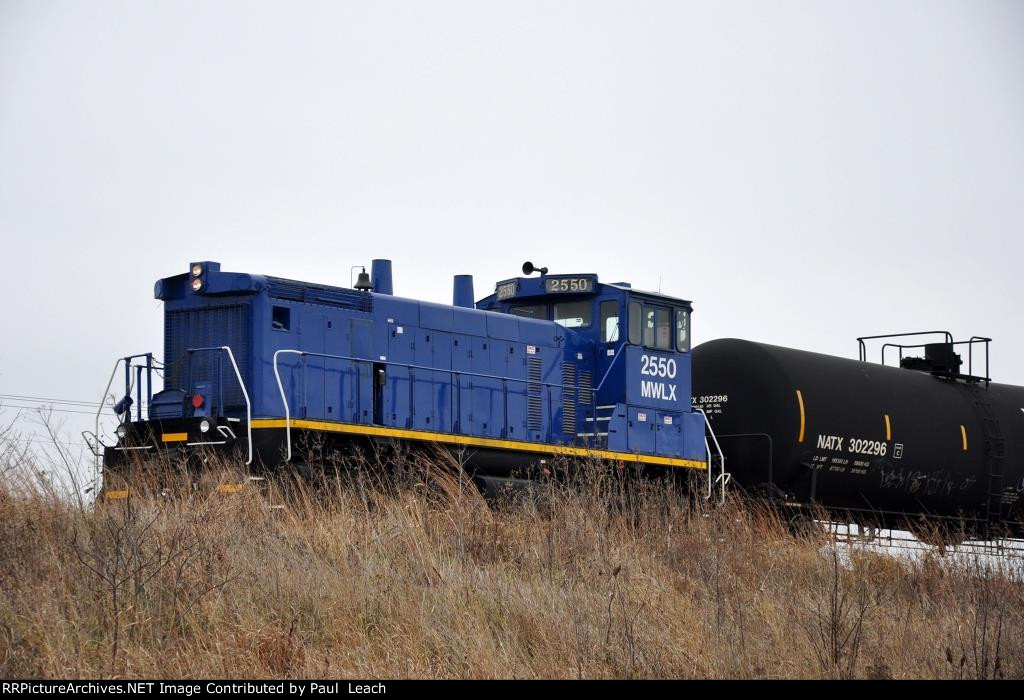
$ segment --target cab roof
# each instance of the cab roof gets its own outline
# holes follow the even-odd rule
[[[520,300],[525,301],[549,298],[588,296],[596,296],[607,290],[615,290],[639,297],[692,308],[692,301],[657,292],[635,289],[627,282],[601,283],[596,273],[566,273],[562,274],[544,274],[537,276],[520,276],[500,280],[495,285],[494,292],[478,301],[478,305],[496,303],[515,303]],[[547,288],[549,280],[589,280],[590,287],[581,291],[552,291]]]

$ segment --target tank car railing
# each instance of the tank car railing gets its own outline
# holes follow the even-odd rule
[[[704,420],[707,431],[705,435],[705,443],[708,466],[708,492],[707,499],[710,500],[714,497],[714,483],[720,483],[720,502],[724,502],[726,494],[726,487],[731,475],[725,471],[725,457],[716,435],[707,415],[703,409],[699,407],[694,407],[694,410],[700,413]],[[712,473],[712,454],[707,437],[709,433],[718,453],[720,461],[720,471],[718,477],[713,478]]]
[[[400,362],[336,355],[289,349],[280,349],[275,352],[273,358],[273,366],[275,378],[285,411],[286,441],[286,462],[292,458],[291,435],[291,416],[289,403],[283,385],[278,362],[280,354],[291,354],[303,357],[314,357],[347,361],[355,363],[380,364],[400,367],[412,370],[419,370],[451,374],[456,380],[457,396],[461,402],[461,385],[457,383],[461,376],[489,379],[501,381],[505,398],[504,415],[507,427],[508,407],[507,402],[508,382],[545,387],[548,391],[548,413],[553,415],[550,391],[553,387],[566,391],[567,384],[532,380],[460,370],[452,370]],[[461,416],[461,404],[458,409]]]
[[[968,345],[968,368],[966,376],[960,373],[953,376],[981,381],[992,382],[989,373],[989,344],[992,339],[973,335],[969,341],[955,341],[948,343],[951,348],[962,345]],[[985,372],[983,376],[975,376],[973,370],[973,346],[979,343],[985,345]],[[901,366],[904,356],[904,351],[925,348],[928,344],[919,344],[907,345],[895,343],[887,343],[882,346],[882,364],[885,365],[885,349],[890,348],[895,348],[899,350],[899,359]]]
[[[972,336],[968,342],[968,373],[973,376],[973,347],[975,343],[983,343],[985,352],[985,367],[986,367],[984,380],[988,383],[991,382],[989,368],[989,348],[992,338],[977,336]]]
[[[954,341],[952,334],[948,331],[925,331],[919,332],[868,336],[857,338],[859,346],[859,359],[867,362],[867,347],[865,341],[908,337],[931,336],[942,335],[945,339],[946,344],[952,348],[963,345],[967,345],[968,351],[968,367],[966,375],[960,374],[955,376],[972,380],[991,382],[989,358],[989,346],[993,339],[987,337],[973,336],[967,341]],[[886,366],[886,350],[891,349],[898,349],[900,365],[904,357],[904,351],[925,348],[928,343],[912,344],[905,344],[889,342],[881,345],[881,364]],[[975,343],[984,345],[985,370],[983,375],[975,375],[973,369],[973,350]]]
[[[185,350],[188,354],[191,374],[191,357],[193,353],[202,352],[221,352],[226,353],[229,359],[246,404],[247,448],[247,458],[245,464],[251,466],[253,455],[252,424],[252,405],[240,371],[230,346],[215,346],[202,348],[192,348]],[[223,392],[223,384],[218,373],[218,383],[221,393]],[[218,410],[223,410],[222,402]]]
[[[953,335],[948,331],[923,331],[921,332],[887,334],[861,337],[857,338],[859,346],[859,357],[860,361],[867,361],[867,347],[865,341],[872,340],[888,339],[902,337],[909,337],[935,335],[944,335],[947,343],[953,344]],[[884,345],[882,351],[882,364],[885,364]],[[922,346],[905,346],[908,347],[924,347]]]

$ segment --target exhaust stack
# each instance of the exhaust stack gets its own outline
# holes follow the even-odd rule
[[[472,275],[463,275],[454,275],[453,288],[453,305],[468,308],[475,308],[475,299]]]
[[[383,259],[373,259],[371,265],[371,270],[372,288],[374,292],[380,294],[393,295],[392,268],[391,260]]]

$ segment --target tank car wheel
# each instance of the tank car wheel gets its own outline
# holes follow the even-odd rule
[[[802,511],[797,511],[790,514],[786,521],[787,529],[793,537],[800,538],[808,538],[817,536],[821,534],[821,528],[810,515]]]
[[[957,534],[951,529],[934,522],[923,519],[917,519],[905,522],[905,527],[917,540],[926,545],[937,548],[942,555],[948,547],[955,546],[969,538],[963,533]]]

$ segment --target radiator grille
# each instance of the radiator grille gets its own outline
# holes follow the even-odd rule
[[[541,382],[542,378],[541,359],[536,357],[528,357],[527,362],[527,377],[528,381],[527,390],[527,430],[542,431],[542,389]]]
[[[165,339],[164,356],[166,367],[164,380],[165,388],[189,391],[190,360],[186,350],[190,348],[227,346],[231,348],[244,382],[249,385],[250,354],[249,305],[239,304],[169,311],[165,312]],[[245,399],[225,352],[211,352],[192,353],[191,364],[191,382],[209,382],[214,388],[214,394],[219,400],[218,379],[222,380],[224,408],[245,407]]]

